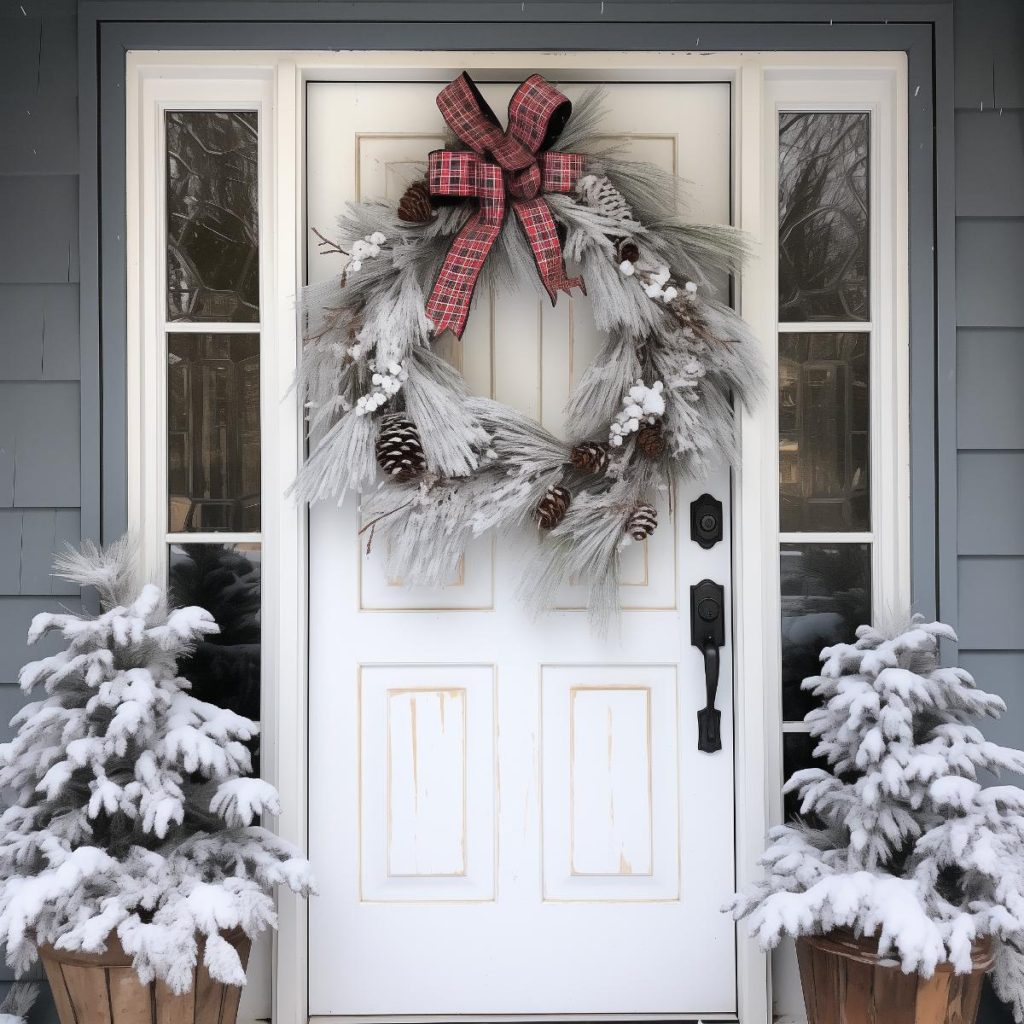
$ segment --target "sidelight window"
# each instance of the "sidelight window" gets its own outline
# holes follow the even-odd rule
[[[256,719],[260,716],[261,662],[261,493],[261,238],[260,111],[233,107],[195,109],[175,103],[163,107],[153,121],[160,140],[147,161],[156,212],[148,279],[152,291],[147,306],[154,358],[150,364],[159,411],[149,421],[160,435],[141,438],[152,489],[140,497],[151,527],[150,572],[165,574],[174,602],[204,606],[215,616],[221,632],[202,641],[183,668],[197,696]]]
[[[814,743],[802,719],[817,699],[801,689],[802,679],[818,673],[821,648],[854,638],[854,628],[901,607],[894,569],[879,563],[893,551],[892,533],[898,530],[892,458],[885,458],[886,446],[899,447],[891,381],[883,388],[881,377],[890,367],[899,331],[892,320],[891,269],[895,233],[882,223],[882,205],[891,208],[891,179],[875,144],[885,127],[872,109],[813,109],[781,103],[777,110],[777,297],[776,306],[778,450],[780,649],[783,775],[813,764]],[[789,818],[798,811],[792,796],[785,801],[784,814]]]

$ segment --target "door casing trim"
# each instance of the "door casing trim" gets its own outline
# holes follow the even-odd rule
[[[269,730],[268,742],[275,743],[278,749],[272,759],[278,770],[278,781],[283,787],[286,805],[295,807],[281,823],[283,833],[299,840],[304,836],[304,815],[297,808],[304,808],[304,784],[301,780],[288,778],[299,763],[292,756],[301,746],[302,725],[299,720],[305,712],[301,707],[304,686],[298,686],[289,695],[292,705],[288,710],[282,707],[284,694],[279,690],[272,693],[272,702],[267,702],[265,707],[272,707],[283,715],[276,726]],[[764,808],[759,812],[752,806],[740,811],[741,794],[750,794],[749,786],[741,783],[741,777],[761,782],[762,791],[768,788],[767,783],[773,776],[772,772],[764,772],[764,758],[758,758],[759,743],[763,755],[772,761],[765,748],[765,732],[777,733],[777,728],[771,728],[762,710],[760,725],[749,738],[749,745],[741,743],[739,709],[743,702],[737,699],[737,843],[740,824],[749,835],[736,851],[756,852],[760,850],[763,825],[768,817]],[[767,1019],[767,985],[765,981],[764,957],[756,951],[749,954],[749,966],[755,970],[740,971],[740,1003],[742,1019],[759,1020]],[[276,84],[279,98],[285,98],[290,90],[299,90],[304,75],[328,74],[337,75],[339,53],[321,55],[324,61],[317,71],[315,55],[307,52],[300,52],[292,55],[280,66],[285,73]],[[276,1020],[306,1020],[300,990],[305,987],[295,979],[289,980],[287,966],[279,961],[279,975],[275,985]],[[720,76],[721,70],[715,67],[715,56],[724,65],[728,65],[735,76],[737,97],[743,96],[742,72],[739,67],[740,59],[720,54],[687,54],[673,54],[675,61],[673,67],[676,72],[685,69],[688,75],[697,72]],[[288,900],[284,900],[282,907],[283,931],[279,940],[279,950],[291,948],[297,954],[286,957],[291,964],[302,960],[298,952],[304,934],[302,906],[298,904],[294,912],[287,908]],[[386,59],[401,58],[410,75],[422,77],[424,63],[428,62],[438,73],[461,64],[467,54],[459,53],[455,62],[450,55],[436,53],[424,54],[399,51]],[[759,648],[754,638],[759,632],[753,629],[749,632],[743,630],[744,643],[751,653],[744,666],[737,643],[736,678],[757,678],[759,666],[763,666],[764,661],[753,653]],[[304,517],[297,513],[293,539],[304,553]],[[231,54],[250,67],[265,55],[254,51]],[[196,55],[196,60],[204,64],[204,74],[212,62],[219,61],[223,54],[204,52]],[[301,445],[293,445],[287,437],[282,445],[284,460],[296,458]],[[522,62],[529,54],[494,54],[510,65]],[[367,53],[350,54],[352,71],[358,69],[361,61],[366,61]],[[297,610],[301,608],[304,586],[297,579],[294,590],[298,598],[295,606]],[[296,633],[301,635],[303,616],[300,612],[289,617],[296,626]],[[286,547],[293,555],[299,553],[290,541],[282,547],[283,562],[292,556],[285,554]],[[885,59],[878,54],[865,54],[869,61],[884,67]],[[737,209],[738,221],[744,227],[752,221],[744,217],[741,205]],[[607,65],[618,54],[603,53],[600,58]],[[752,978],[744,981],[744,977],[751,974],[761,978],[760,995],[755,990],[759,988],[758,982]],[[289,658],[283,658],[281,664],[284,669],[297,663]],[[748,770],[741,771],[739,760],[741,748]],[[111,525],[118,523],[118,513],[111,509]],[[751,431],[750,427],[744,429],[744,447],[748,441]],[[284,310],[280,310],[279,327],[284,331]],[[297,196],[301,186],[301,181],[294,181],[294,192]],[[183,54],[175,53],[170,62],[178,63]],[[275,173],[287,173],[287,169],[280,166],[275,168]],[[112,411],[103,408],[104,418],[109,419]],[[751,520],[753,515],[744,514],[736,519]],[[109,279],[104,281],[103,293],[108,292]],[[105,536],[113,536],[119,529],[110,529]],[[652,54],[648,54],[645,67],[649,69]],[[801,63],[800,55],[794,55],[790,60]],[[765,1016],[758,1014],[756,1008],[764,1007]],[[116,497],[116,489],[113,497],[104,486],[104,492],[109,498]],[[765,692],[763,703],[769,703],[769,695]],[[387,74],[393,78],[394,69],[389,67]],[[301,126],[293,125],[292,130],[299,131]],[[569,56],[580,57],[585,54],[574,53]],[[291,796],[301,798],[294,804]],[[741,576],[737,572],[737,590]],[[760,652],[764,656],[763,637]],[[774,701],[776,720],[778,703]],[[397,26],[389,26],[390,31],[394,32]],[[284,273],[279,283],[284,286]],[[288,131],[290,126],[286,125],[281,130]],[[751,91],[744,93],[749,100]],[[743,592],[749,591],[749,587],[742,587]],[[111,464],[104,461],[104,469]],[[751,993],[744,999],[743,992]],[[769,803],[766,799],[761,801],[763,805]],[[737,544],[741,541],[737,531]],[[294,360],[294,348],[290,354]],[[742,622],[738,616],[736,622]],[[425,56],[432,60],[425,61]]]

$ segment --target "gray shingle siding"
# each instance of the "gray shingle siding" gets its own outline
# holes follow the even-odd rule
[[[0,721],[5,722],[20,703],[15,674],[25,657],[24,636],[31,614],[74,600],[49,575],[50,553],[66,540],[78,540],[81,501],[78,288],[78,189],[77,62],[74,0],[0,0],[0,323]],[[1006,696],[1011,714],[990,729],[994,739],[1020,745],[1024,736],[1024,290],[1020,285],[1024,247],[1024,5],[1015,0],[955,0],[955,80],[957,337],[958,597],[963,664],[976,673],[981,684]],[[982,1013],[985,1024],[1005,1019],[991,1002]]]
[[[1024,737],[1024,395],[1024,291],[1020,286],[1024,255],[1024,20],[1024,6],[1015,0],[956,0],[955,11],[957,363],[958,571],[962,662],[977,673],[979,684],[1003,694],[1011,710],[999,727],[1000,739],[1021,745]]]
[[[1024,5],[1014,0],[957,0],[954,7],[956,196],[957,447],[958,487],[957,571],[961,662],[985,688],[1002,694],[1010,708],[1006,717],[986,728],[986,735],[998,742],[1019,747],[1024,741],[1024,373],[1024,290],[1020,285],[1024,253],[1024,15]],[[980,1020],[987,1024],[1011,1020],[1008,1012],[987,993]]]
[[[24,638],[32,613],[72,600],[72,590],[49,575],[53,550],[80,536],[80,377],[78,299],[78,164],[76,7],[73,0],[1,0],[0,5],[0,223],[0,713],[4,724],[17,700],[17,668],[26,658]]]
[[[25,635],[33,613],[78,604],[70,589],[49,576],[53,549],[79,539],[80,461],[79,364],[77,42],[74,0],[0,0],[0,504],[0,739],[8,735],[7,722],[24,701],[16,685],[18,668],[27,658]],[[48,995],[45,991],[33,1015],[38,1021],[56,1020]],[[0,994],[11,971],[0,963]]]

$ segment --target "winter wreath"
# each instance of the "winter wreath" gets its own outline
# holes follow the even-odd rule
[[[752,332],[729,307],[707,296],[708,272],[735,272],[745,253],[744,237],[731,227],[689,225],[680,216],[681,181],[651,165],[623,160],[597,133],[602,115],[600,91],[588,92],[575,109],[561,92],[536,74],[518,86],[509,104],[507,130],[503,128],[465,72],[439,92],[437,104],[453,136],[447,147],[430,153],[426,180],[413,182],[398,203],[354,203],[340,219],[337,241],[321,236],[321,251],[349,257],[343,274],[306,290],[303,305],[304,349],[298,382],[307,412],[311,451],[295,485],[303,500],[342,499],[349,489],[362,492],[363,531],[384,541],[386,572],[407,582],[439,587],[451,578],[467,543],[487,531],[534,522],[547,536],[523,576],[521,596],[537,610],[549,606],[561,583],[572,580],[589,585],[591,620],[602,625],[618,610],[618,551],[651,535],[657,527],[656,496],[678,477],[701,476],[716,459],[735,455],[733,399],[750,405],[763,384]],[[470,394],[460,374],[433,350],[433,341],[448,329],[461,339],[474,289],[481,280],[499,288],[537,281],[554,304],[558,292],[579,288],[591,300],[596,326],[608,336],[596,360],[584,373],[567,406],[567,443],[516,409]],[[567,276],[566,259],[579,268],[580,276]]]

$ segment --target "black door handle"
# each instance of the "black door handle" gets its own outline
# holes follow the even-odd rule
[[[714,752],[721,749],[720,723],[721,713],[715,707],[719,678],[719,648],[711,640],[707,640],[703,648],[706,688],[706,707],[698,712],[699,738],[698,746],[701,751]]]
[[[706,579],[691,587],[691,643],[703,653],[706,694],[706,706],[698,712],[698,749],[704,752],[712,753],[721,749],[721,712],[715,708],[720,672],[720,659],[719,652],[725,641],[725,617],[724,590],[722,586],[710,580]]]

